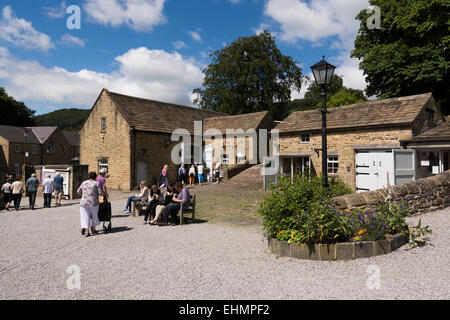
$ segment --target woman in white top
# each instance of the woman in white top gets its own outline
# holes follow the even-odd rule
[[[23,191],[24,192],[23,186],[20,175],[19,177],[17,177],[15,182],[13,182],[11,186],[12,194],[12,198],[14,202],[14,206],[16,211],[19,211],[20,204],[22,196]]]
[[[194,185],[195,183],[195,175],[196,177],[195,166],[193,165],[192,164],[189,170],[189,183],[190,185]]]
[[[146,181],[141,181],[140,186],[140,193],[135,195],[128,198],[126,206],[123,210],[124,214],[125,213],[131,214],[131,206],[132,202],[142,201],[147,202],[149,195],[149,189],[148,189]]]
[[[6,182],[2,187],[1,190],[3,193],[3,201],[5,205],[5,209],[8,211],[9,211],[9,207],[12,199],[11,196],[12,183],[11,185],[12,180],[9,177]]]

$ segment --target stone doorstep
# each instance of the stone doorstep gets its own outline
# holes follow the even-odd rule
[[[269,251],[282,257],[290,257],[300,259],[327,261],[345,260],[349,260],[361,258],[367,258],[390,253],[408,243],[408,240],[400,234],[396,234],[391,239],[387,239],[375,241],[368,241],[356,243],[354,242],[350,242],[331,244],[319,244],[311,245],[295,243],[289,244],[288,242],[269,237],[268,243]]]

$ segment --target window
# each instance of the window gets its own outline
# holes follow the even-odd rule
[[[62,153],[64,153],[65,155],[66,151],[66,147],[63,145],[61,145]]]
[[[98,167],[99,171],[103,169],[106,169],[106,173],[108,173],[108,159],[100,159],[98,162]]]
[[[16,144],[15,147],[15,152],[18,153],[20,152],[20,144]]]
[[[38,145],[32,145],[32,154],[38,155],[39,153],[40,155],[40,146]]]
[[[302,134],[300,139],[301,141],[301,143],[309,143],[310,141],[310,135],[309,133],[307,134]]]
[[[328,170],[328,174],[333,175],[337,175],[338,173],[338,156],[332,156],[328,157],[328,166],[327,164]]]
[[[101,132],[104,133],[106,132],[106,118],[102,118],[101,121]]]
[[[19,164],[15,164],[14,167],[14,171],[16,176],[20,175],[21,173],[21,168]]]
[[[229,163],[229,155],[227,154],[222,154],[222,164],[224,165],[228,165]]]
[[[46,151],[47,154],[53,154],[54,149],[54,145],[53,143],[49,143]]]

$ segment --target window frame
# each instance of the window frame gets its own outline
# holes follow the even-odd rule
[[[109,159],[107,158],[100,158],[102,159],[98,159],[98,172],[100,172],[100,170],[104,168],[106,169],[106,173],[110,172],[109,171]],[[106,162],[107,163],[102,163],[102,162]]]
[[[304,133],[306,134],[301,134],[300,137],[300,143],[304,143],[304,144],[312,142],[311,141],[311,134],[309,133]]]
[[[39,155],[40,153],[40,145],[33,144],[32,146],[32,150],[31,154],[34,155]]]
[[[327,156],[327,171],[328,175],[332,175],[335,176],[339,174],[339,156],[337,155]],[[332,158],[333,158],[333,160],[329,160]],[[332,170],[330,173],[330,169]]]
[[[101,120],[101,133],[106,133],[106,119],[107,119],[106,117],[102,117]]]
[[[21,145],[19,144],[15,144],[15,153],[20,153],[21,151]]]

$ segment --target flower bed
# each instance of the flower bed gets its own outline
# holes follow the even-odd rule
[[[426,228],[418,227],[410,229],[404,219],[410,214],[404,201],[386,202],[378,202],[375,210],[362,211],[358,209],[339,211],[331,203],[331,197],[342,191],[347,191],[340,181],[329,189],[324,189],[321,185],[321,178],[301,175],[292,179],[282,179],[278,185],[272,187],[272,192],[266,196],[261,204],[259,212],[263,218],[264,228],[269,239],[269,248],[280,255],[322,260],[349,259],[372,256],[391,252],[407,242],[416,243],[417,237],[423,245],[423,234],[431,232]]]

